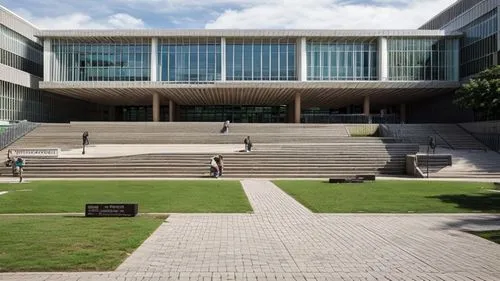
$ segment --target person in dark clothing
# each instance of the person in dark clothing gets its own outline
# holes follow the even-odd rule
[[[224,134],[227,134],[228,132],[230,121],[228,120],[224,122],[223,127],[220,132]]]
[[[247,152],[251,152],[252,147],[253,145],[250,139],[250,136],[247,136],[244,140],[245,147],[245,151]]]
[[[85,154],[85,148],[88,144],[89,146],[89,135],[88,131],[85,131],[82,136],[82,141],[83,149],[82,154]]]

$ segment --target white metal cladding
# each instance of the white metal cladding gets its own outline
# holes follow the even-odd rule
[[[0,26],[0,48],[9,52],[36,63],[42,64],[42,46],[41,46],[9,28],[5,26]]]
[[[27,38],[38,43],[42,42],[34,35],[40,31],[33,25],[27,21],[18,16],[6,8],[0,5],[0,24],[5,26],[21,34]]]
[[[40,78],[29,73],[0,63],[0,80],[30,88],[37,89],[41,78]]]
[[[457,81],[313,81],[304,82],[296,81],[254,81],[217,82],[206,84],[175,84],[166,82],[130,81],[84,81],[62,82],[45,82],[40,82],[40,88],[45,89],[76,89],[80,88],[99,89],[119,89],[123,88],[152,89],[166,89],[170,88],[189,89],[230,88],[228,89],[242,88],[279,89],[303,89],[326,88],[342,88],[365,89],[380,89],[403,88],[458,88],[461,84]]]
[[[500,1],[496,0],[486,0],[476,5],[449,22],[443,25],[442,29],[447,30],[451,32],[459,29],[467,25],[483,15],[496,8],[500,7]]]
[[[196,30],[168,29],[155,29],[151,30],[41,30],[35,35],[41,38],[57,38],[62,37],[83,38],[102,39],[116,37],[368,37],[391,36],[460,36],[460,33],[449,33],[443,30],[278,30],[250,30],[228,29],[220,30],[200,29]]]
[[[379,37],[378,42],[378,70],[379,80],[384,81],[388,80],[389,78],[389,72],[388,57],[387,38],[381,37]]]

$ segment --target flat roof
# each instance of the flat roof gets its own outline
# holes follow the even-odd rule
[[[273,29],[171,29],[139,29],[133,30],[115,29],[113,30],[39,30],[36,36],[40,38],[88,38],[111,37],[383,37],[390,37],[394,36],[401,37],[436,37],[449,36],[453,37],[463,35],[459,32],[449,32],[442,30],[346,30],[309,30],[303,29],[299,30]]]

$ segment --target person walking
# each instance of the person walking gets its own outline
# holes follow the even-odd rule
[[[82,136],[82,142],[83,146],[82,155],[86,154],[85,153],[85,149],[88,144],[89,146],[89,135],[88,131],[85,131]]]
[[[17,173],[19,177],[19,182],[21,183],[23,179],[23,171],[25,164],[25,160],[23,159],[24,158],[18,157],[15,162],[15,170]]]
[[[244,140],[245,148],[245,152],[251,152],[252,147],[253,145],[250,139],[250,136],[247,136]]]

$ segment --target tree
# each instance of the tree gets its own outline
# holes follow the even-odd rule
[[[479,73],[476,77],[472,79],[467,83],[462,85],[456,92],[454,102],[461,107],[471,109],[483,116],[483,119],[490,120],[500,117],[500,65],[496,65]]]

